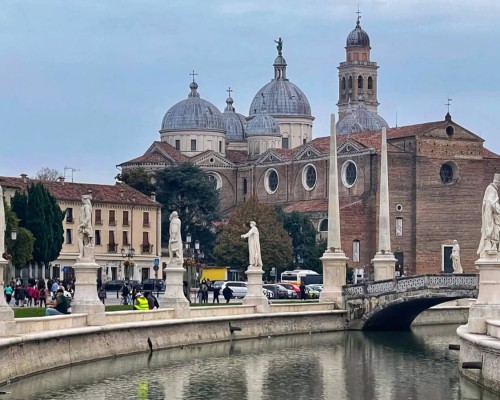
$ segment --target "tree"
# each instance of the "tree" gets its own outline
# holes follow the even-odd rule
[[[5,204],[6,226],[5,246],[6,252],[11,260],[11,263],[18,268],[22,268],[32,259],[32,255],[34,242],[34,238],[31,232],[25,228],[19,226],[19,221],[13,209],[9,205]],[[10,234],[14,228],[17,230],[17,236],[16,240],[12,240]],[[10,273],[7,272],[7,276],[10,277]]]
[[[42,181],[55,181],[59,178],[63,176],[63,174],[59,171],[55,169],[45,167],[38,170],[38,171],[35,175],[35,179]]]
[[[144,194],[148,196],[154,191],[156,190],[155,186],[153,183],[152,175],[147,172],[143,167],[137,167],[139,168],[134,168],[117,175],[116,178]]]
[[[64,240],[62,222],[64,216],[55,199],[41,183],[36,183],[28,188],[26,219],[26,228],[31,231],[35,238],[33,254],[33,259],[39,264],[47,264],[59,256],[62,246]]]
[[[215,237],[215,229],[212,222],[220,219],[219,212],[219,194],[214,185],[208,178],[207,174],[198,167],[189,163],[182,163],[157,172],[155,176],[155,184],[158,202],[162,203],[162,242],[168,242],[170,222],[169,218],[171,211],[178,211],[182,226],[182,239],[186,238],[188,231],[194,240],[200,240],[200,247],[210,260]]]
[[[292,240],[294,258],[288,267],[292,269],[297,267],[314,270],[320,273],[321,269],[321,264],[317,255],[317,247],[316,236],[317,232],[307,214],[301,213],[296,211],[289,213],[285,213],[282,207],[278,206],[276,210],[282,222],[285,229],[288,233]]]
[[[292,241],[288,234],[283,227],[278,215],[272,207],[258,202],[256,198],[252,197],[239,208],[238,211],[231,216],[227,225],[223,226],[218,233],[214,253],[219,263],[234,266],[245,267],[249,265],[248,252],[248,242],[240,236],[249,230],[249,221],[255,221],[259,230],[261,253],[263,263],[263,267],[265,271],[269,270],[273,267],[280,268],[285,268],[292,261]]]
[[[13,211],[16,215],[18,219],[19,226],[24,227],[26,226],[27,203],[27,196],[23,193],[16,191],[11,201],[11,206]]]

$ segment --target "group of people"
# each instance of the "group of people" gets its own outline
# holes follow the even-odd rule
[[[64,295],[68,298],[72,298],[74,295],[74,281],[61,281],[58,279],[49,279],[46,283],[44,279],[38,278],[33,278],[25,279],[21,278],[11,279],[10,283],[4,286],[4,296],[7,304],[10,305],[13,300],[16,307],[47,307],[50,303],[52,301],[56,299],[57,291],[61,288]]]

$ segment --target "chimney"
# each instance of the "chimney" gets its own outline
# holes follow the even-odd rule
[[[26,183],[28,179],[28,175],[23,173],[23,174],[20,175],[23,181],[23,183]]]
[[[156,192],[153,191],[151,194],[151,199],[154,201],[156,201]]]
[[[58,180],[63,186],[65,182],[65,177],[61,176],[59,178],[58,176]]]

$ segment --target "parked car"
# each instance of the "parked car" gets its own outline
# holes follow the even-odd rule
[[[147,279],[142,282],[142,290],[146,291],[161,292],[165,292],[165,288],[166,288],[165,282],[161,279]]]
[[[312,299],[314,299],[319,298],[320,294],[321,291],[314,287],[316,285],[306,285],[305,289],[306,291],[306,297]]]
[[[273,291],[269,290],[265,288],[261,289],[263,290],[263,294],[269,299],[274,299],[274,295]]]
[[[120,291],[123,287],[125,283],[125,281],[123,280],[112,280],[105,283],[104,287],[106,291]]]
[[[285,290],[286,292],[285,298],[290,299],[294,299],[299,297],[299,296],[294,290],[290,289],[287,288],[280,284],[276,284],[281,290]]]
[[[222,284],[221,289],[221,295],[226,286],[229,286],[230,288],[233,292],[233,298],[243,298],[246,296],[248,288],[247,287],[247,282],[239,281],[227,281]]]
[[[274,284],[264,284],[263,287],[264,288],[268,290],[273,292],[275,300],[276,299],[286,299],[288,295],[288,289],[285,288],[280,285]]]
[[[226,281],[220,280],[215,280],[217,281],[213,281],[211,285],[208,288],[209,291],[213,291],[214,289],[218,288],[222,290],[221,288],[223,284]]]
[[[298,285],[289,283],[280,282],[279,284],[287,289],[292,290],[296,293],[297,293],[297,297],[300,297],[300,288]]]

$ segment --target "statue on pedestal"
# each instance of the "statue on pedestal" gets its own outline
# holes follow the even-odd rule
[[[169,252],[169,260],[168,265],[172,262],[173,258],[179,258],[181,266],[183,262],[183,247],[181,235],[181,222],[178,216],[177,211],[173,211],[170,215],[169,240],[169,246],[168,244]]]
[[[463,273],[463,270],[461,265],[460,254],[460,247],[457,240],[454,240],[453,243],[452,253],[451,253],[450,257],[452,261],[453,271],[454,269],[453,273]]]
[[[277,42],[277,46],[276,46],[278,51],[278,55],[281,56],[282,56],[283,41],[282,40],[280,36],[279,40],[275,41],[276,44]]]
[[[260,243],[259,232],[255,221],[250,221],[250,230],[245,234],[241,235],[241,238],[248,238],[249,254],[249,267],[254,268],[262,268],[263,265],[261,256]]]
[[[82,198],[83,205],[81,207],[80,214],[80,218],[78,230],[79,259],[88,258],[91,253],[84,249],[93,248],[94,244],[93,239],[92,214],[91,195],[83,195]]]
[[[482,211],[482,216],[481,239],[477,252],[481,257],[486,254],[497,254],[499,249],[500,231],[500,203],[499,199],[500,179],[500,174],[495,174],[493,182],[488,185],[483,198]]]

